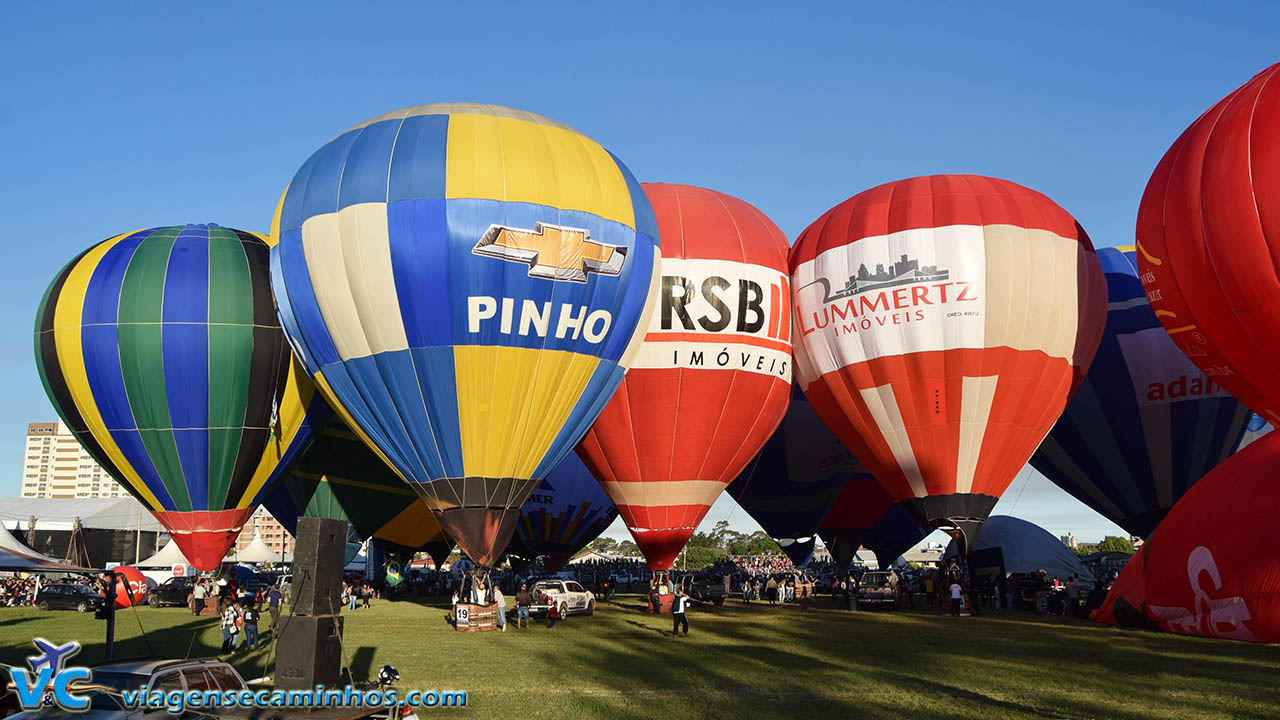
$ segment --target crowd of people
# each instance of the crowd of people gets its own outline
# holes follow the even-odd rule
[[[42,579],[37,582],[36,576],[21,577],[14,576],[0,578],[0,607],[12,607],[34,605],[36,601],[36,596],[39,588],[52,584],[71,584],[86,585],[101,593],[105,588],[105,584],[99,579],[90,579],[79,577],[70,577],[59,579]]]

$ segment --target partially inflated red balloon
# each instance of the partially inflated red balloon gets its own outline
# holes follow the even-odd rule
[[[625,379],[578,448],[581,457],[609,495],[653,570],[668,570],[717,497],[759,451],[785,415],[791,386],[790,295],[786,267],[787,238],[763,213],[743,201],[711,190],[684,185],[644,184],[644,190],[656,213],[662,250],[660,298],[639,351]]]
[[[1143,625],[1131,608],[1139,608],[1152,624],[1170,632],[1270,643],[1280,642],[1280,558],[1269,550],[1275,543],[1275,519],[1280,512],[1280,493],[1275,482],[1275,469],[1280,463],[1280,433],[1268,434],[1227,459],[1198,482],[1179,500],[1142,548],[1142,555],[1132,559],[1113,588],[1104,607],[1093,619],[1125,625]]]
[[[115,579],[115,603],[117,607],[124,608],[131,607],[142,602],[147,597],[148,587],[146,578],[137,568],[130,566],[117,566],[113,570],[117,575]]]
[[[943,175],[895,181],[861,193],[831,209],[803,232],[789,254],[797,329],[796,344],[797,381],[824,421],[877,478],[923,525],[960,527],[971,538],[1061,413],[1097,349],[1105,319],[1106,285],[1090,240],[1074,218],[1044,195],[1009,181],[971,175]]]
[[[1273,368],[1280,346],[1280,64],[1268,68],[1205,112],[1174,143],[1153,172],[1140,206],[1136,230],[1139,270],[1154,312],[1185,354],[1221,386],[1273,425],[1280,424],[1280,383]]]

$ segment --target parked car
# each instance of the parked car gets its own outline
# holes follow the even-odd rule
[[[868,571],[861,577],[857,590],[857,599],[860,604],[885,605],[897,606],[898,601],[898,589],[897,584],[892,582],[888,572],[876,571]]]
[[[191,577],[174,577],[154,588],[148,593],[147,600],[148,605],[152,607],[175,606],[183,606],[187,604],[187,597],[191,593],[195,580]]]
[[[578,582],[570,580],[549,579],[536,582],[531,591],[535,603],[531,606],[531,613],[546,613],[551,605],[557,606],[560,617],[565,617],[571,614],[593,615],[595,604],[595,594],[583,588]]]
[[[101,665],[92,668],[92,684],[95,688],[90,695],[90,708],[83,712],[73,712],[54,707],[24,712],[11,716],[10,720],[147,720],[174,717],[165,710],[127,708],[120,692],[145,686],[150,690],[185,692],[203,690],[239,691],[248,689],[244,680],[233,667],[216,659],[189,659],[185,660],[151,660],[123,662]],[[199,708],[194,708],[190,717],[198,717]]]
[[[706,575],[701,576],[685,575],[677,580],[677,584],[680,590],[696,601],[703,603],[712,603],[716,605],[722,605],[725,599],[724,582],[722,576],[718,577]]]
[[[106,598],[88,586],[81,584],[49,584],[41,587],[35,599],[35,606],[41,610],[62,609],[73,609],[79,612],[86,612],[90,610],[96,610],[105,606]]]

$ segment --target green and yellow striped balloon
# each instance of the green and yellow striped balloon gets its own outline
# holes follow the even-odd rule
[[[88,452],[162,522],[192,564],[204,571],[216,567],[263,496],[311,438],[309,413],[329,414],[304,373],[295,365],[275,313],[269,281],[269,245],[261,235],[212,225],[191,225],[145,229],[112,237],[85,251],[57,274],[37,312],[35,347],[37,362],[49,399]]]

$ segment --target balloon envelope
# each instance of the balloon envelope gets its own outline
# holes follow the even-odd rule
[[[796,361],[799,384],[822,418],[897,500],[924,523],[963,528],[970,538],[1059,415],[1097,348],[1105,313],[1105,287],[1090,240],[1074,219],[1044,195],[1005,180],[967,175],[943,175],[892,182],[861,193],[830,210],[803,232],[789,254],[797,325]]]
[[[727,491],[743,508],[779,545],[797,567],[806,565],[812,557],[817,531],[843,488],[859,467],[852,455],[828,429],[801,393],[795,389],[782,422],[760,452],[728,487]]]
[[[1259,551],[1274,544],[1275,519],[1280,511],[1280,495],[1275,486],[1275,469],[1280,462],[1280,434],[1270,433],[1224,461],[1188,491],[1142,547],[1141,560],[1135,555],[1114,585],[1104,606],[1119,625],[1142,626],[1141,622],[1116,610],[1122,607],[1138,607],[1152,623],[1169,632],[1269,643],[1280,642],[1280,561],[1273,552]],[[1093,619],[1109,622],[1108,612],[1100,612]]]
[[[1187,359],[1165,331],[1148,305],[1138,274],[1134,247],[1102,248],[1097,253],[1109,288],[1108,315],[1100,347],[1083,383],[1033,457],[1030,464],[1058,486],[1133,535],[1148,537],[1173,504],[1199,479],[1237,448],[1250,412]]]
[[[313,385],[294,365],[275,313],[269,284],[268,242],[255,234],[211,225],[189,225],[148,229],[119,235],[97,244],[69,263],[52,282],[37,313],[35,349],[38,367],[50,400],[87,452],[165,525],[190,562],[202,571],[215,569],[264,495],[309,440]]]
[[[420,549],[433,540],[443,539],[443,531],[417,493],[400,479],[341,419],[334,417],[316,436],[294,465],[281,479],[272,493],[265,498],[263,504],[290,534],[296,535],[297,519],[302,516],[345,520],[359,542],[373,537],[382,541],[390,548]]]
[[[873,530],[894,504],[892,496],[862,465],[858,464],[822,522],[819,535],[836,563],[842,568],[847,567],[858,551],[871,536]]]
[[[1187,356],[1232,395],[1273,424],[1280,423],[1280,387],[1273,364],[1280,349],[1280,237],[1276,229],[1280,219],[1280,83],[1280,64],[1269,67],[1205,112],[1173,144],[1154,170],[1140,204],[1136,232],[1141,276],[1157,317]]]
[[[114,578],[115,604],[117,608],[127,608],[141,603],[148,596],[148,586],[147,579],[140,570],[131,566],[117,566],[111,570],[119,575]]]
[[[500,556],[514,529],[519,507],[546,474],[573,448],[620,382],[634,350],[632,341],[646,309],[658,259],[657,232],[649,204],[628,170],[595,141],[553,120],[508,108],[464,103],[419,106],[377,117],[334,138],[304,162],[282,197],[272,232],[281,242],[272,255],[272,282],[284,326],[309,373],[342,416],[427,501],[450,536],[477,564],[488,565]]]
[[[570,454],[544,479],[521,508],[521,514],[508,552],[529,559],[547,555],[546,568],[552,573],[608,528],[618,516],[618,512],[590,472],[576,455]]]
[[[901,556],[930,534],[933,529],[921,525],[901,503],[895,503],[882,515],[873,527],[862,536],[862,546],[874,552],[879,567],[884,568],[889,567]]]
[[[579,454],[609,495],[653,570],[667,570],[725,486],[741,472],[779,424],[788,402],[791,370],[790,296],[786,271],[786,236],[759,211],[741,200],[706,189],[683,185],[644,184],[644,191],[653,205],[662,240],[660,304],[649,322],[635,363],[579,447]]]

